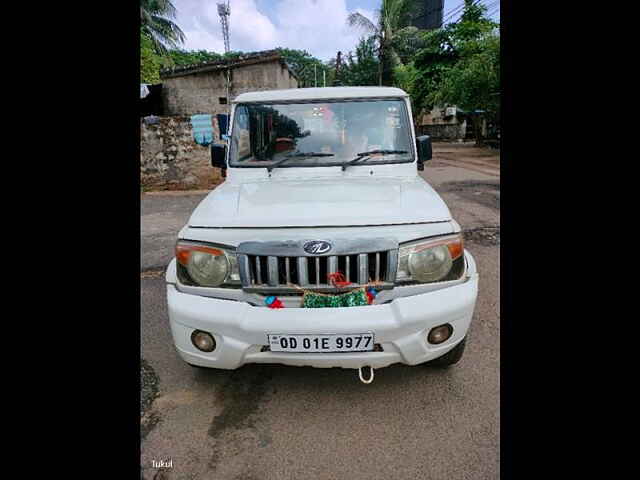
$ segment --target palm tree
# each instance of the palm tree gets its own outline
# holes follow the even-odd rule
[[[184,34],[177,24],[172,21],[176,16],[176,10],[170,0],[140,0],[141,27],[142,33],[150,38],[153,42],[155,49],[160,53],[166,53],[168,47],[175,48],[179,43],[183,43],[185,39]]]
[[[406,28],[415,29],[414,27],[407,27],[409,9],[413,6],[415,0],[382,0],[377,24],[365,16],[357,12],[352,13],[346,18],[349,26],[362,28],[374,37],[378,45],[379,71],[379,85],[391,85],[394,68],[402,63],[394,45],[397,38]]]

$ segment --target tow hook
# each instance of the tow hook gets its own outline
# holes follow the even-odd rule
[[[374,371],[373,367],[369,366],[359,367],[358,372],[360,381],[365,384],[369,384],[373,382],[374,378]],[[363,377],[363,370],[367,369],[370,370],[369,371],[368,380],[365,380],[364,375]]]

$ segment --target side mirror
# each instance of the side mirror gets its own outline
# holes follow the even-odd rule
[[[417,168],[418,170],[423,171],[424,169],[424,163],[432,158],[432,146],[430,136],[424,135],[417,138],[416,143],[418,153]]]
[[[211,163],[212,167],[222,168],[220,169],[226,170],[226,145],[212,144],[211,147]]]

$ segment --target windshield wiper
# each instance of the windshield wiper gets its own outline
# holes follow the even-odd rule
[[[278,167],[281,164],[293,158],[298,158],[321,157],[325,157],[334,156],[334,153],[314,152],[296,152],[285,155],[285,157],[273,163],[266,168],[270,174],[273,169]]]
[[[368,159],[371,155],[378,154],[382,155],[393,154],[405,154],[410,152],[403,150],[391,150],[377,149],[366,152],[358,153],[356,158],[353,159],[342,164],[342,171],[345,171],[347,167],[355,164],[362,160]]]

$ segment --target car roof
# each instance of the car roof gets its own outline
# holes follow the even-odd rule
[[[312,88],[301,88],[278,90],[269,90],[243,93],[237,96],[232,103],[263,102],[288,101],[319,100],[350,98],[408,97],[407,93],[401,89],[393,87],[334,87]]]

